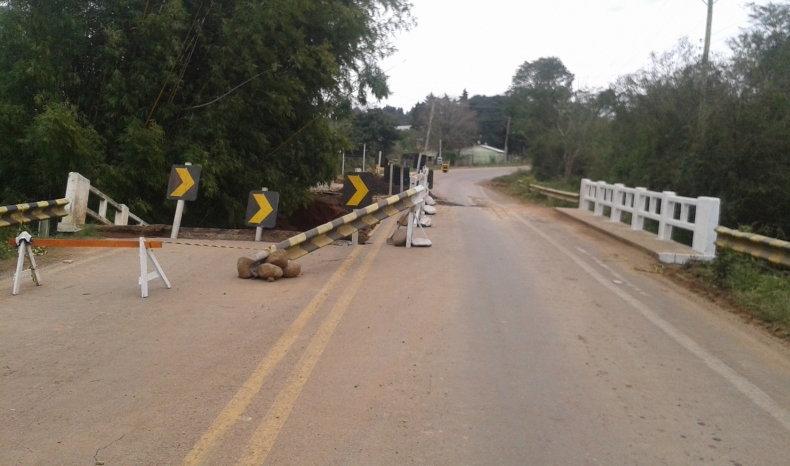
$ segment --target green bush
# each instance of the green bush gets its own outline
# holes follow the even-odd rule
[[[17,247],[9,245],[8,241],[10,238],[14,238],[24,231],[31,232],[29,226],[19,226],[15,227],[10,227],[0,228],[0,260],[5,260],[13,257],[17,255]]]
[[[735,302],[745,310],[766,321],[790,325],[790,272],[778,269],[763,261],[728,250],[720,250],[715,260],[709,263],[691,263],[686,266],[687,270],[710,286],[724,290],[730,293]]]

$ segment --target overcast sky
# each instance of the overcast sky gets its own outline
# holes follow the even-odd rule
[[[682,37],[688,37],[692,43],[702,46],[705,33],[706,4],[700,0],[411,0],[418,25],[410,31],[402,33],[394,40],[399,52],[383,61],[393,95],[375,106],[394,105],[407,111],[429,94],[459,96],[465,88],[472,95],[497,95],[506,91],[516,70],[523,62],[549,56],[559,57],[576,78],[575,87],[605,87],[619,76],[635,71],[648,63],[650,52],[662,53],[673,48]],[[742,0],[718,0],[714,7],[712,52],[728,53],[726,40],[737,35],[740,29],[748,24],[747,2]],[[754,0],[762,6],[769,1]]]

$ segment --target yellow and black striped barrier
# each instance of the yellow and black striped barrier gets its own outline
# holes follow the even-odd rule
[[[71,202],[67,199],[53,200],[7,206],[0,206],[0,228],[27,223],[47,220],[64,217],[68,214],[64,207]]]
[[[251,266],[252,270],[267,258],[269,254],[277,250],[286,250],[290,259],[295,260],[316,250],[331,244],[336,241],[350,236],[354,233],[374,225],[383,220],[416,205],[419,201],[412,198],[425,192],[425,187],[418,186],[361,209],[271,246],[252,257],[253,264]]]
[[[790,242],[780,240],[764,236],[732,230],[721,226],[715,229],[718,234],[716,243],[717,247],[731,250],[757,258],[762,259],[774,264],[790,267]]]

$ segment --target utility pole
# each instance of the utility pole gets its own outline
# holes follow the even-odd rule
[[[707,18],[705,42],[701,66],[702,70],[702,92],[698,120],[698,130],[697,135],[699,144],[703,144],[705,137],[708,117],[710,114],[710,110],[708,107],[707,96],[710,66],[709,61],[710,45],[712,32],[713,10],[714,0],[706,0],[707,10]]]
[[[508,142],[511,123],[511,117],[508,117],[507,125],[506,130],[506,137],[504,146],[505,158],[506,162],[508,162]]]
[[[432,103],[431,110],[429,118],[429,122],[427,132],[425,144],[423,152],[427,154],[430,136],[435,106],[435,99],[432,99]]]
[[[702,63],[703,67],[707,67],[709,60],[710,44],[711,40],[712,30],[713,10],[714,0],[708,0],[705,2],[707,5],[707,18],[706,33],[703,56],[702,57]]]

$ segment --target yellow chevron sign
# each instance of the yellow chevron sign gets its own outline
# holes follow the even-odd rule
[[[191,187],[195,185],[194,179],[191,176],[186,168],[177,168],[175,169],[181,180],[181,184],[169,196],[176,197],[182,197]]]
[[[361,176],[351,175],[349,179],[353,185],[356,190],[356,192],[349,201],[348,205],[354,206],[358,206],[369,192],[369,190],[365,184],[360,177]]]
[[[277,210],[279,202],[279,193],[268,191],[251,191],[248,200],[246,215],[246,225],[268,228],[273,228],[276,224]]]
[[[198,187],[201,172],[201,168],[197,166],[187,165],[174,165],[171,171],[167,193],[167,199],[176,200],[194,201],[197,197]]]
[[[369,187],[372,186],[373,173],[359,173],[357,174],[348,174],[344,182],[343,195],[343,202],[345,206],[355,208],[365,206],[372,203],[372,194]]]

